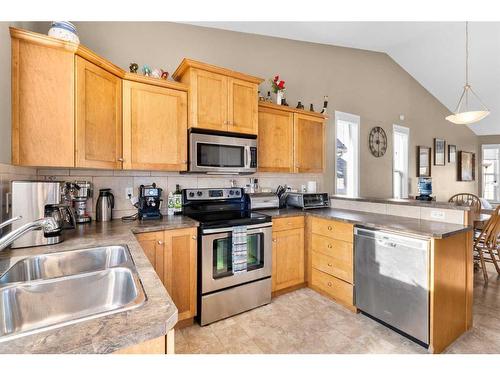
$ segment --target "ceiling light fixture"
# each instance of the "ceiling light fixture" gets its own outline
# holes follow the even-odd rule
[[[470,124],[475,123],[483,119],[490,114],[490,112],[478,96],[473,90],[469,82],[469,49],[468,45],[469,41],[468,26],[468,22],[465,23],[466,29],[466,62],[465,85],[456,108],[453,114],[446,117],[447,120],[455,124]],[[481,107],[472,110],[470,106],[470,100],[475,98]]]

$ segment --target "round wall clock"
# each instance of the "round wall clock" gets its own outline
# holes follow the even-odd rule
[[[372,155],[376,157],[380,157],[384,155],[387,149],[387,137],[385,131],[380,127],[375,127],[370,131],[369,138],[369,145]]]

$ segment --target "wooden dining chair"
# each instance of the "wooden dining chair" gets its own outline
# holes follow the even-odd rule
[[[475,214],[479,215],[481,212],[481,203],[480,199],[477,195],[469,193],[459,193],[461,194],[456,194],[452,196],[449,200],[449,202],[464,206],[469,206]]]
[[[479,261],[482,270],[485,283],[488,283],[488,274],[486,268],[486,262],[493,263],[498,274],[500,275],[500,255],[499,251],[500,243],[499,239],[500,233],[500,206],[498,206],[492,214],[490,218],[480,233],[476,238],[474,242],[474,259]]]

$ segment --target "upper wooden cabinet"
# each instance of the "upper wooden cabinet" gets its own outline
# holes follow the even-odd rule
[[[121,169],[122,153],[122,80],[104,69],[76,55],[75,61],[76,70],[76,167],[91,168]]]
[[[325,124],[327,118],[322,115],[265,102],[260,102],[258,112],[259,123],[258,136],[258,149],[259,171],[267,172],[304,173],[321,173],[324,169],[325,137]]]
[[[46,36],[40,40],[31,37],[31,33],[11,28],[12,70],[12,163],[16,165],[35,166],[73,167],[75,163],[74,130],[74,100],[75,96],[74,81],[74,52],[63,47],[65,43]]]
[[[188,127],[192,127],[251,134],[257,134],[258,126],[258,86],[263,80],[259,78],[185,58],[171,77],[188,85],[190,89]]]
[[[324,136],[325,120],[317,117],[304,114],[294,114],[294,128],[295,172],[302,173],[322,173],[324,169],[325,138]]]
[[[128,80],[123,80],[123,169],[133,169],[185,171],[187,167],[187,88],[176,83],[171,83],[171,88],[136,82]]]
[[[128,73],[82,45],[60,40],[44,35],[10,27],[12,47],[12,164],[28,166],[98,168],[109,169],[135,169],[181,171],[186,170],[187,149],[187,102],[188,86],[180,83]]]

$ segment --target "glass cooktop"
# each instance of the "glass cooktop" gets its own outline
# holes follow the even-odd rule
[[[212,212],[194,213],[187,214],[187,216],[199,222],[201,228],[214,228],[229,227],[241,225],[248,225],[269,222],[273,219],[269,216],[264,214],[248,211],[210,211]]]

